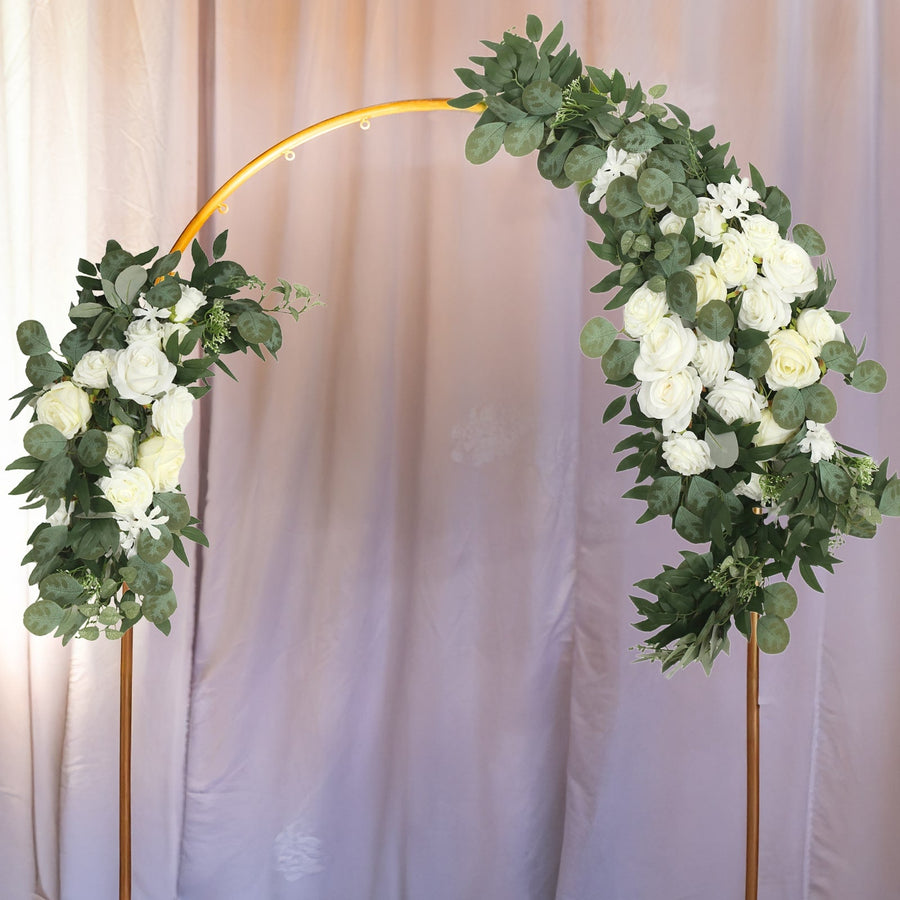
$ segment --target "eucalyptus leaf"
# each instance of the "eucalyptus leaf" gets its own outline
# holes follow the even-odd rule
[[[25,433],[23,441],[26,451],[32,456],[40,460],[45,461],[65,453],[68,442],[66,437],[56,428],[48,424],[38,424],[33,426]]]
[[[816,383],[801,390],[805,405],[805,418],[818,423],[827,423],[833,420],[837,412],[837,402],[831,390],[823,384]]]
[[[713,299],[702,307],[697,314],[697,327],[713,341],[724,341],[728,338],[734,326],[734,315],[728,304],[723,301]]]
[[[532,82],[524,88],[522,95],[522,103],[529,114],[536,116],[552,115],[558,110],[562,102],[562,89],[552,81],[547,79]]]
[[[784,651],[788,645],[790,638],[790,631],[785,621],[779,617],[767,614],[760,617],[757,622],[757,638],[759,649],[768,654],[776,654]]]
[[[609,184],[606,194],[606,202],[608,213],[617,218],[623,218],[643,208],[643,201],[638,192],[636,180],[630,176],[624,175],[616,178]]]
[[[870,393],[878,393],[885,388],[887,381],[887,375],[882,365],[874,360],[866,360],[861,363],[853,370],[851,384],[858,389]]]
[[[18,325],[16,332],[16,337],[18,345],[22,353],[30,357],[39,356],[49,353],[52,348],[43,325],[35,320],[27,320]]]
[[[541,119],[534,117],[527,117],[507,126],[503,136],[503,145],[509,154],[515,157],[525,156],[539,148],[544,136],[544,125]]]
[[[84,593],[83,586],[72,576],[66,572],[58,572],[47,576],[40,581],[39,586],[40,595],[45,599],[61,606],[69,605],[79,599]]]
[[[645,204],[649,206],[657,206],[667,203],[672,196],[674,186],[671,178],[663,171],[653,168],[645,168],[638,179],[638,191]]]
[[[154,504],[158,506],[163,514],[168,517],[167,527],[171,531],[177,533],[190,523],[191,516],[189,504],[184,494],[176,492],[164,492],[154,495]]]
[[[263,343],[271,338],[273,333],[273,319],[265,313],[248,310],[239,315],[236,321],[236,325],[241,337],[250,344]]]
[[[779,582],[765,587],[763,601],[765,613],[783,619],[789,618],[796,609],[798,602],[796,590],[787,582]]]
[[[174,593],[170,590],[164,593],[145,597],[142,606],[143,616],[155,624],[159,623],[169,618],[174,612],[177,606],[177,601]]]
[[[615,340],[602,358],[602,366],[604,373],[609,381],[620,381],[633,374],[634,361],[637,357],[640,347],[639,343],[635,341]]]
[[[502,122],[492,122],[476,126],[467,138],[465,146],[465,155],[467,160],[472,163],[478,165],[485,163],[495,156],[503,144],[503,138],[508,123]]]
[[[589,358],[600,358],[609,350],[616,338],[617,330],[611,322],[602,316],[597,316],[589,320],[582,329],[580,337],[580,345],[582,353]]]
[[[625,125],[616,137],[616,144],[622,149],[631,153],[637,153],[649,150],[662,142],[663,138],[656,130],[648,119],[641,119]]]
[[[589,144],[583,144],[572,149],[565,160],[564,173],[574,182],[590,181],[605,162],[607,157],[606,151],[599,147]]]
[[[63,374],[63,370],[59,363],[49,354],[32,355],[27,360],[25,368],[26,376],[33,386],[42,387],[58,380]]]
[[[693,192],[683,184],[675,183],[669,204],[671,211],[685,219],[689,219],[696,215],[699,210],[697,198]]]
[[[686,270],[680,270],[669,277],[666,283],[666,294],[669,307],[683,319],[689,322],[693,321],[697,312],[698,297],[695,276]]]
[[[37,528],[30,541],[32,548],[25,558],[23,565],[29,562],[46,563],[53,559],[66,545],[68,541],[68,528],[62,524]],[[56,599],[52,596],[47,599]]]
[[[731,467],[737,461],[739,453],[739,445],[736,434],[730,431],[717,434],[707,428],[703,437],[709,447],[711,461],[715,467],[726,469]]]
[[[654,480],[650,486],[647,495],[648,509],[655,515],[668,515],[674,513],[680,502],[682,480],[680,474],[670,476],[662,476]]]
[[[799,389],[792,387],[781,388],[773,397],[771,409],[774,420],[782,429],[793,430],[799,428],[806,419],[806,405],[804,397]]]
[[[822,237],[815,229],[808,225],[802,224],[795,224],[792,230],[792,239],[797,244],[811,256],[818,256],[826,253],[826,246]]]
[[[703,520],[693,513],[688,510],[685,506],[681,506],[676,512],[674,522],[674,527],[678,534],[691,543],[706,543],[709,539],[709,535],[703,524]]]
[[[820,354],[821,359],[828,369],[844,374],[851,374],[857,365],[857,356],[851,345],[844,341],[829,341],[823,345]]]
[[[849,475],[840,467],[826,460],[821,460],[817,465],[823,492],[828,499],[837,504],[843,504],[849,499],[852,481]]]
[[[141,531],[135,544],[135,548],[139,556],[147,562],[152,563],[158,563],[163,561],[173,548],[173,541],[171,533],[165,524],[158,526],[159,538],[154,538],[148,529]]]
[[[142,266],[132,265],[122,270],[116,278],[114,285],[115,293],[122,302],[131,305],[146,282],[148,276],[146,271]]]
[[[63,619],[64,611],[60,606],[48,600],[39,600],[26,607],[23,616],[23,621],[27,630],[35,635],[42,636],[54,631]]]
[[[97,429],[90,429],[79,439],[77,447],[77,457],[85,466],[90,467],[96,466],[103,462],[108,447],[108,439],[105,433]]]
[[[900,516],[900,480],[895,474],[887,483],[882,493],[878,508],[882,514],[892,516]]]

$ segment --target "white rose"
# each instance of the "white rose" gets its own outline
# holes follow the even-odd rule
[[[81,387],[92,389],[102,389],[107,387],[109,383],[109,372],[115,356],[115,349],[87,351],[76,364],[73,371],[72,380]]]
[[[106,434],[107,440],[107,449],[104,459],[108,466],[133,466],[133,445],[134,429],[127,425],[119,424],[112,427],[111,431]]]
[[[670,469],[682,475],[696,475],[713,467],[708,444],[703,440],[699,439],[693,432],[687,431],[673,434],[662,443],[662,455]]]
[[[762,271],[774,283],[776,287],[789,297],[804,297],[817,287],[816,272],[806,251],[795,243],[780,238],[762,257]]]
[[[750,243],[755,257],[764,257],[775,245],[781,239],[777,223],[761,214],[755,214],[746,217],[741,223],[742,231]]]
[[[746,423],[759,422],[762,408],[765,404],[764,398],[757,392],[754,381],[734,371],[729,371],[725,378],[710,391],[706,398],[707,402],[727,423],[731,424],[740,419]]]
[[[741,297],[741,305],[737,319],[739,327],[746,329],[754,329],[765,332],[770,335],[776,331],[789,325],[791,320],[792,310],[790,302],[763,276],[758,276],[748,284]]]
[[[685,368],[692,361],[697,345],[697,337],[693,331],[685,327],[679,316],[664,316],[652,330],[641,338],[639,354],[634,365],[634,373],[640,381],[652,381],[677,372]]]
[[[181,468],[185,459],[185,448],[178,438],[154,435],[140,443],[138,450],[137,466],[149,476],[154,491],[159,492],[171,491],[177,486]]]
[[[692,415],[696,410],[700,400],[702,385],[696,370],[689,366],[680,371],[656,380],[643,383],[638,391],[638,404],[644,415],[661,420],[661,428],[664,435],[685,430],[688,426]]]
[[[704,388],[711,388],[724,378],[726,373],[731,369],[734,355],[734,349],[729,340],[721,341],[714,341],[704,334],[699,334],[697,346],[692,362],[698,373]]]
[[[75,508],[75,500],[68,503],[60,502],[56,509],[47,519],[48,524],[52,527],[62,525],[68,527],[71,521],[71,516]]]
[[[654,292],[645,283],[633,293],[623,308],[623,326],[626,333],[633,338],[639,338],[652,331],[668,311],[668,306],[665,292]]]
[[[110,476],[99,478],[98,483],[106,499],[110,501],[119,515],[133,517],[143,513],[152,502],[154,490],[153,484],[147,473],[141,469],[124,466],[113,466],[110,470]]]
[[[176,303],[172,311],[171,316],[172,320],[177,323],[184,323],[191,319],[198,310],[207,303],[207,298],[200,290],[188,286],[182,285],[181,290],[181,297]]]
[[[701,254],[693,264],[687,266],[687,271],[693,275],[695,279],[697,292],[697,311],[701,309],[712,300],[726,301],[727,287],[716,269],[716,264],[711,257],[706,254]]]
[[[816,463],[822,460],[831,460],[836,450],[836,444],[825,425],[808,420],[806,422],[807,433],[801,440],[799,444],[799,451],[810,454],[811,462]]]
[[[796,329],[808,342],[815,354],[819,355],[825,343],[832,341],[844,341],[844,334],[842,328],[835,322],[824,308],[805,309],[799,314],[796,324]]]
[[[805,338],[793,329],[783,329],[770,336],[767,341],[772,354],[772,359],[765,376],[766,381],[770,389],[777,390],[787,387],[803,388],[817,382],[821,374],[813,349]]]
[[[762,502],[762,492],[759,473],[752,473],[748,482],[742,482],[735,486],[732,493],[738,496],[744,496],[754,501],[758,502]]]
[[[701,197],[698,200],[699,211],[694,217],[695,233],[698,237],[702,237],[714,245],[720,244],[728,226],[719,206],[711,198]]]
[[[185,430],[193,415],[193,406],[194,398],[187,388],[183,386],[176,386],[168,390],[164,395],[153,402],[152,407],[151,420],[154,429],[164,436],[183,439]]]
[[[162,324],[161,344],[164,349],[173,333],[177,333],[178,337],[179,343],[186,337],[189,331],[188,326],[182,323],[166,322]]]
[[[755,446],[767,446],[783,444],[797,433],[797,429],[784,429],[776,422],[770,409],[766,407],[761,412],[759,427],[752,441]]]
[[[719,256],[715,263],[716,270],[724,282],[726,286],[730,288],[745,284],[756,278],[758,272],[757,265],[753,257],[753,250],[748,240],[741,232],[734,229],[730,229],[722,235],[722,248]]]
[[[126,328],[124,333],[127,344],[148,343],[157,348],[161,348],[162,327],[159,321],[151,316],[134,319]]]
[[[658,224],[661,231],[664,235],[673,234],[680,234],[686,221],[684,217],[679,216],[675,213],[671,211],[661,218]]]
[[[35,406],[39,423],[53,426],[69,439],[87,428],[92,414],[89,394],[71,381],[65,381],[54,385],[37,399]]]
[[[149,343],[139,342],[128,345],[126,349],[117,351],[114,363],[110,373],[113,384],[122,398],[132,400],[144,405],[149,404],[154,397],[164,392],[171,386],[176,373],[176,367],[169,361],[161,350]]]

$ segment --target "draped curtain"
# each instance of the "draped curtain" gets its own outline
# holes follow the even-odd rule
[[[388,118],[326,136],[267,169],[238,191],[201,240],[229,228],[229,255],[266,279],[307,283],[323,304],[284,324],[279,361],[236,360],[237,383],[219,375],[191,425],[183,485],[213,544],[175,574],[179,607],[168,639],[143,622],[135,632],[134,879],[139,900],[273,898],[372,900],[641,900],[660,897],[710,900],[742,894],[744,854],[744,644],[738,635],[709,678],[694,667],[667,680],[649,663],[635,663],[631,584],[676,561],[681,544],[661,521],[635,526],[640,504],[619,498],[631,485],[612,452],[623,429],[600,418],[616,391],[577,349],[578,330],[605,302],[588,290],[605,272],[584,244],[597,235],[572,194],[541,180],[531,159],[499,158],[474,168],[462,156],[472,114],[442,112]],[[518,4],[381,2],[8,0],[1,7],[0,269],[7,279],[0,362],[7,397],[25,382],[13,331],[20,320],[39,317],[59,343],[79,255],[97,260],[111,236],[133,251],[170,244],[213,189],[263,149],[314,121],[366,104],[463,92],[452,70],[527,15]],[[892,297],[892,221],[900,186],[891,158],[900,134],[899,10],[893,2],[833,0],[725,4],[701,0],[541,0],[532,6],[549,28],[559,19],[584,60],[650,85],[662,81],[698,127],[713,121],[743,167],[750,161],[792,198],[795,221],[810,222],[824,235],[839,282],[831,303],[853,314],[847,330],[890,368],[900,317]],[[896,523],[888,521],[875,542],[849,541],[823,596],[803,589],[787,652],[762,659],[762,821],[760,898],[883,898],[900,893],[900,863],[892,845],[900,823],[894,776],[900,743]],[[37,519],[8,500],[2,507],[0,648],[0,896],[11,899],[91,900],[116,896],[118,646],[29,638],[20,617],[33,592],[18,564]],[[878,399],[840,390],[836,437],[883,458],[900,442],[894,383]],[[4,459],[20,456],[24,417],[0,433]]]

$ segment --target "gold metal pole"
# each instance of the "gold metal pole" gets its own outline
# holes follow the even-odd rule
[[[131,900],[131,767],[133,656],[133,629],[128,629],[121,639],[120,676],[119,747],[119,896],[120,900]]]
[[[759,834],[760,745],[759,714],[759,651],[757,639],[757,624],[759,613],[750,612],[750,637],[748,643],[746,692],[747,696],[747,799],[745,900],[757,900],[758,889]]]

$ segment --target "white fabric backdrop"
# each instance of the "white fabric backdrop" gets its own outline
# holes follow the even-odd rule
[[[388,119],[321,139],[260,175],[231,200],[230,253],[254,272],[308,282],[327,304],[286,327],[280,362],[238,361],[239,385],[219,377],[191,436],[193,464],[183,479],[214,545],[177,583],[180,605],[169,640],[142,627],[136,642],[135,777],[135,898],[373,898],[621,900],[739,897],[743,876],[743,647],[718,663],[711,679],[690,670],[669,681],[633,658],[629,585],[674,559],[679,545],[660,523],[639,527],[610,451],[621,435],[598,420],[611,394],[597,364],[579,359],[578,329],[604,302],[587,291],[601,272],[583,244],[593,234],[573,195],[542,182],[531,160],[499,159],[475,169],[461,155],[471,116],[460,112]],[[1,362],[7,397],[22,386],[21,360],[11,335],[18,320],[37,315],[60,338],[78,256],[97,258],[110,235],[135,249],[171,243],[210,190],[264,148],[306,124],[366,103],[460,92],[452,69],[526,15],[512,2],[434,7],[413,3],[117,3],[3,3],[2,271],[10,273]],[[585,60],[670,86],[670,96],[792,196],[796,217],[824,234],[840,281],[834,303],[854,313],[849,326],[889,368],[900,316],[891,300],[892,220],[900,183],[890,162],[898,136],[898,10],[892,2],[546,2],[534,4],[548,26],[560,18]],[[897,529],[890,521],[876,542],[850,544],[824,598],[804,592],[787,654],[762,660],[763,765],[761,899],[882,898],[900,893],[900,865],[891,842],[900,822],[892,776],[898,756]],[[4,505],[3,569],[8,587],[0,611],[0,865],[3,898],[94,898],[115,896],[117,647],[29,640],[19,624],[28,591],[18,565],[30,527],[12,501]],[[844,393],[838,436],[884,457],[898,442],[895,384],[877,400]],[[19,455],[22,420],[2,432],[5,459]]]

